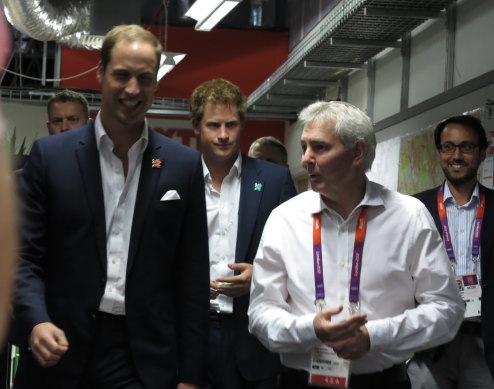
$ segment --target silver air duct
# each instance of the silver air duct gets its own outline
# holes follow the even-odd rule
[[[8,20],[16,29],[30,37],[40,41],[61,40],[61,38],[77,33],[71,41],[69,38],[69,46],[78,46],[78,39],[81,39],[82,35],[88,35],[90,20],[90,1],[84,0],[62,1],[63,6],[55,7],[47,0],[3,0],[5,14]]]

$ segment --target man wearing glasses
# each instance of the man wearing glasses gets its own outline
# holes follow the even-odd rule
[[[485,131],[479,119],[469,115],[448,118],[437,125],[434,135],[438,158],[445,177],[445,182],[440,186],[415,195],[419,199],[427,206],[441,234],[466,307],[464,320],[456,337],[452,342],[425,353],[420,356],[429,368],[439,388],[494,388],[494,358],[494,288],[491,284],[494,280],[494,192],[477,182],[477,172],[480,164],[484,161],[488,144]]]

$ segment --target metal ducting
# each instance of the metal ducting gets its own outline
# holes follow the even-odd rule
[[[76,33],[88,33],[90,21],[90,1],[86,0],[61,1],[60,5],[54,6],[49,0],[3,0],[5,14],[9,22],[19,31],[36,40],[43,41],[59,40],[63,37]]]

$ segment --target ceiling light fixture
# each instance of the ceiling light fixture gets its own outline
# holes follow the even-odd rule
[[[161,78],[172,70],[187,54],[182,53],[172,52],[163,52],[161,55],[160,64],[157,75],[157,81],[159,82]]]
[[[236,6],[243,0],[196,0],[194,4],[189,9],[185,15],[198,21],[194,30],[203,31],[209,31],[221,20]]]
[[[160,62],[157,74],[157,83],[168,73],[187,55],[183,53],[174,52],[170,52],[166,51],[167,46],[168,10],[168,0],[163,0],[161,9],[164,11],[164,33],[163,50],[161,55]],[[161,39],[161,31],[160,29],[159,39]]]

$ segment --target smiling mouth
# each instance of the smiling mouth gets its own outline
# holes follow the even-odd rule
[[[448,165],[454,169],[454,170],[458,170],[466,166],[465,164],[451,163]]]
[[[120,100],[120,103],[125,107],[129,109],[134,109],[138,107],[141,103],[140,101],[134,101],[124,100]]]

